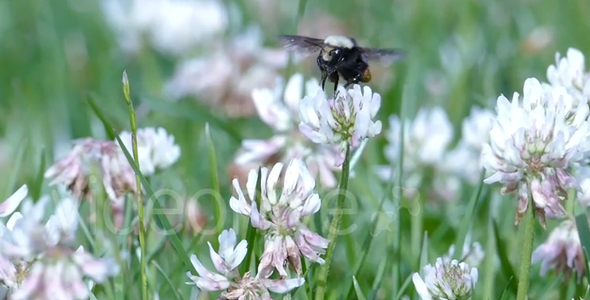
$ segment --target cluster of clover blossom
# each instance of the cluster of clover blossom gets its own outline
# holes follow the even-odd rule
[[[257,264],[256,275],[249,272],[241,275],[237,267],[244,262],[249,247],[245,239],[239,242],[233,229],[225,230],[219,237],[219,250],[209,249],[216,272],[208,271],[194,254],[191,260],[198,274],[186,273],[198,288],[205,291],[221,291],[221,296],[227,299],[272,299],[269,292],[286,293],[304,284],[302,269],[302,258],[323,265],[325,261],[322,257],[331,241],[310,230],[304,220],[321,209],[321,199],[316,190],[316,178],[331,188],[337,184],[332,171],[342,165],[346,148],[357,149],[363,141],[381,132],[381,121],[372,121],[380,107],[380,95],[372,92],[370,88],[356,85],[347,90],[341,87],[335,98],[328,99],[316,80],[308,80],[303,97],[303,75],[296,74],[291,77],[284,91],[272,91],[268,89],[257,89],[252,92],[260,118],[275,130],[275,136],[268,140],[245,140],[235,160],[247,166],[252,166],[248,174],[245,189],[241,187],[238,179],[234,178],[232,182],[236,194],[228,201],[233,212],[249,217],[250,225],[264,235],[264,250]],[[268,157],[279,155],[280,159],[273,164],[268,162]],[[275,272],[279,278],[270,278]]]

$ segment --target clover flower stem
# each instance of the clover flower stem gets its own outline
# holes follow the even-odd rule
[[[531,205],[529,205],[524,218],[523,222],[522,222],[524,226],[522,251],[521,256],[521,261],[519,278],[517,294],[517,300],[525,300],[527,297],[527,293],[529,285],[530,279],[529,277],[532,253],[533,248],[534,232],[534,223],[535,219],[534,214],[534,207]]]
[[[342,174],[339,186],[339,192],[337,202],[337,207],[329,229],[328,239],[330,243],[327,249],[325,259],[325,264],[320,269],[317,282],[317,288],[315,298],[317,300],[321,300],[325,299],[325,294],[327,278],[329,271],[338,233],[342,219],[343,209],[349,179],[350,159],[350,145],[346,142],[345,149],[345,156],[342,169]]]
[[[144,213],[141,190],[141,180],[139,175],[137,172],[135,176],[136,184],[136,199],[138,208],[139,222],[139,236],[141,256],[141,289],[142,299],[146,300],[148,299],[147,286],[147,269],[145,236],[144,219]],[[129,109],[132,137],[132,146],[133,156],[136,166],[139,168],[137,138],[137,129],[134,110],[130,95],[130,89],[128,77],[125,70],[123,73],[123,92]]]

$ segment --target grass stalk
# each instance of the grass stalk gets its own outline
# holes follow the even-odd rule
[[[136,184],[136,189],[135,196],[138,208],[139,222],[139,236],[141,256],[140,258],[141,268],[141,291],[142,299],[148,300],[147,285],[147,271],[146,248],[144,217],[144,210],[141,189],[141,179],[137,172],[135,176]],[[139,168],[137,138],[137,128],[136,124],[135,113],[130,95],[130,87],[128,77],[125,70],[123,73],[123,93],[129,109],[132,137],[132,149],[134,161],[137,167]]]

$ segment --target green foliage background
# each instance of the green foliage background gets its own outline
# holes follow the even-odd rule
[[[88,0],[0,0],[0,123],[2,167],[0,182],[1,195],[7,196],[22,182],[48,191],[39,179],[40,172],[56,159],[55,150],[69,147],[69,140],[90,136],[107,138],[104,127],[88,105],[91,96],[117,131],[129,130],[128,111],[122,94],[121,77],[125,69],[129,75],[134,105],[150,107],[149,113],[138,118],[138,127],[162,126],[175,137],[182,150],[182,157],[172,168],[154,179],[152,185],[190,194],[212,186],[210,159],[204,137],[205,123],[210,123],[222,194],[228,200],[232,192],[226,168],[242,138],[265,138],[270,136],[270,130],[257,119],[229,119],[192,99],[174,102],[162,98],[160,93],[165,79],[171,76],[176,60],[146,48],[137,56],[129,57],[120,51],[112,32],[105,22],[97,2]],[[328,13],[342,20],[352,34],[377,47],[398,47],[408,51],[408,58],[394,66],[395,80],[378,92],[384,97],[379,117],[387,128],[387,117],[392,114],[412,117],[420,107],[439,104],[444,106],[455,127],[455,138],[460,138],[460,124],[473,105],[494,107],[496,96],[521,91],[525,79],[532,76],[546,81],[546,68],[554,61],[556,52],[566,53],[568,47],[576,47],[586,54],[590,49],[589,1],[511,0],[486,1],[470,0],[432,1],[340,0],[310,1],[298,5],[289,15],[281,17],[276,27],[264,27],[268,47],[277,46],[274,35],[294,32],[297,25],[307,17]],[[463,199],[439,209],[426,207],[424,213],[424,230],[428,232],[428,248],[416,248],[410,241],[410,214],[403,212],[401,255],[392,253],[390,246],[394,239],[391,232],[384,231],[376,237],[357,279],[367,299],[372,295],[379,299],[394,299],[399,284],[392,283],[392,276],[399,271],[400,284],[420,268],[420,252],[429,253],[425,262],[433,263],[435,258],[444,254],[462,230],[460,219],[466,215],[473,230],[473,239],[483,244],[486,251],[486,261],[479,269],[480,279],[474,299],[512,299],[509,263],[517,271],[519,243],[517,228],[513,226],[515,199],[508,195],[494,218],[489,215],[489,201],[499,188],[484,186],[474,210],[469,209],[470,200],[477,190],[467,190]],[[368,172],[374,165],[387,163],[383,157],[384,135],[370,142],[349,187],[362,201],[357,213],[347,216],[345,224],[358,224],[360,229],[340,240],[329,281],[330,290],[348,290],[352,283],[351,273],[360,253],[367,250],[362,242],[367,233],[369,223],[387,189]],[[166,244],[152,258],[162,267],[170,282],[152,266],[150,270],[161,299],[173,299],[172,285],[187,298],[190,291],[184,269],[170,246]],[[571,299],[573,295],[584,295],[586,285],[561,284],[558,277],[539,278],[538,266],[533,266],[530,299]],[[440,99],[432,99],[424,86],[430,71],[439,71],[447,78],[448,92]],[[553,38],[547,46],[535,51],[527,50],[525,41],[533,29],[547,26],[553,33]],[[207,261],[206,239],[217,245],[214,235],[195,238],[180,232],[188,253],[200,253],[199,257]],[[449,72],[441,63],[441,49],[452,40],[461,40],[460,55]],[[257,23],[261,17],[248,0],[236,0],[244,15],[241,25]],[[130,277],[126,297],[139,296],[139,277]],[[69,44],[82,42],[86,53],[67,52]],[[317,77],[316,71],[295,66],[290,71],[298,71]],[[539,244],[548,233],[538,228],[535,243]],[[244,239],[246,222],[240,216],[238,227]],[[497,223],[499,242],[494,238],[492,222]],[[211,205],[204,203],[208,215],[214,214]],[[149,241],[154,248],[159,237],[151,236]],[[410,295],[413,288],[410,281],[406,294]],[[226,229],[230,226],[233,218],[227,218]],[[327,214],[323,208],[323,222],[327,221]],[[392,264],[381,270],[383,262]],[[380,292],[371,294],[377,285]],[[550,222],[549,229],[558,223]]]

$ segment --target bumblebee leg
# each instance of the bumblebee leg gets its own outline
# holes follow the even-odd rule
[[[326,72],[322,72],[321,79],[321,84],[322,90],[325,90],[325,83],[328,76]]]
[[[336,98],[337,90],[338,88],[339,76],[336,72],[334,83],[334,98]]]

